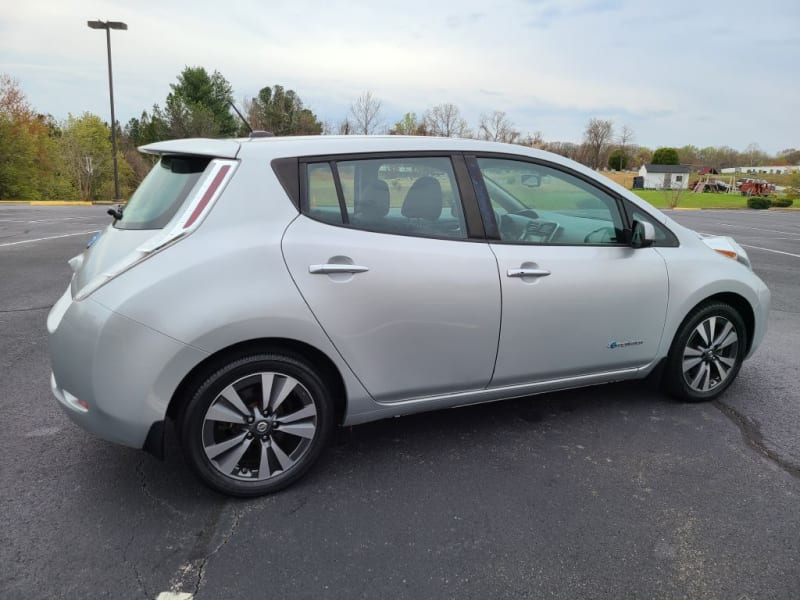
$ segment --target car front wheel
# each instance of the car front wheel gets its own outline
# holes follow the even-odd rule
[[[204,482],[216,490],[235,496],[250,497],[271,493],[287,486],[303,475],[318,457],[333,427],[332,403],[325,383],[306,362],[293,356],[278,354],[258,354],[237,359],[210,374],[194,393],[181,418],[181,436],[188,462]]]
[[[747,347],[747,333],[742,318],[734,308],[725,303],[715,302],[701,307],[688,317],[680,327],[671,347],[664,376],[664,382],[669,392],[683,400],[695,402],[711,400],[720,395],[733,381],[739,372]]]

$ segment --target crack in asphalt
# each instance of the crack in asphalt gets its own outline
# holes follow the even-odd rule
[[[128,551],[134,540],[136,534],[131,534],[130,539],[123,550],[122,555],[123,563],[130,566],[134,574],[139,587],[146,600],[151,599],[144,581],[138,569],[134,563],[129,560]]]
[[[53,307],[52,303],[51,305],[45,306],[35,307],[12,309],[0,309],[0,314],[15,313],[26,312],[30,312],[42,310],[47,310]]]
[[[748,446],[772,462],[782,470],[793,477],[800,479],[800,465],[797,465],[782,457],[775,451],[767,447],[762,434],[757,424],[734,408],[718,400],[715,400],[711,403],[717,408],[732,422],[738,427],[745,442]]]
[[[228,543],[235,533],[239,525],[240,520],[246,509],[242,509],[238,511],[234,511],[233,517],[233,521],[219,544],[210,552],[201,559],[198,568],[197,579],[194,588],[193,597],[197,596],[204,581],[206,568],[208,563],[212,556],[218,552]]]
[[[139,478],[140,483],[140,487],[143,493],[154,505],[162,507],[168,510],[171,514],[183,517],[187,516],[184,512],[176,508],[164,499],[157,496],[151,491],[147,483],[147,479],[144,470],[144,466],[147,456],[144,456],[137,464],[135,470]]]

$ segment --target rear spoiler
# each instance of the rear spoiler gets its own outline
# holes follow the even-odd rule
[[[157,155],[172,154],[204,156],[208,156],[216,158],[233,159],[237,157],[241,145],[239,141],[227,139],[188,138],[188,139],[171,140],[152,143],[138,148],[140,152]]]

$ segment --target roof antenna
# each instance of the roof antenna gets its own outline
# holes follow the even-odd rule
[[[236,107],[232,101],[228,100],[229,105],[230,105],[242,121],[250,134],[251,133],[254,132],[252,128],[244,117],[241,113]]]

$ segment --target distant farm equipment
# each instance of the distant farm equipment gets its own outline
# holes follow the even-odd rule
[[[727,193],[732,190],[730,184],[720,180],[712,180],[705,178],[697,181],[692,187],[692,191],[696,193],[704,192],[723,193]]]
[[[752,179],[748,178],[737,182],[737,186],[741,194],[748,197],[755,196],[768,196],[775,192],[775,186],[762,179]]]

